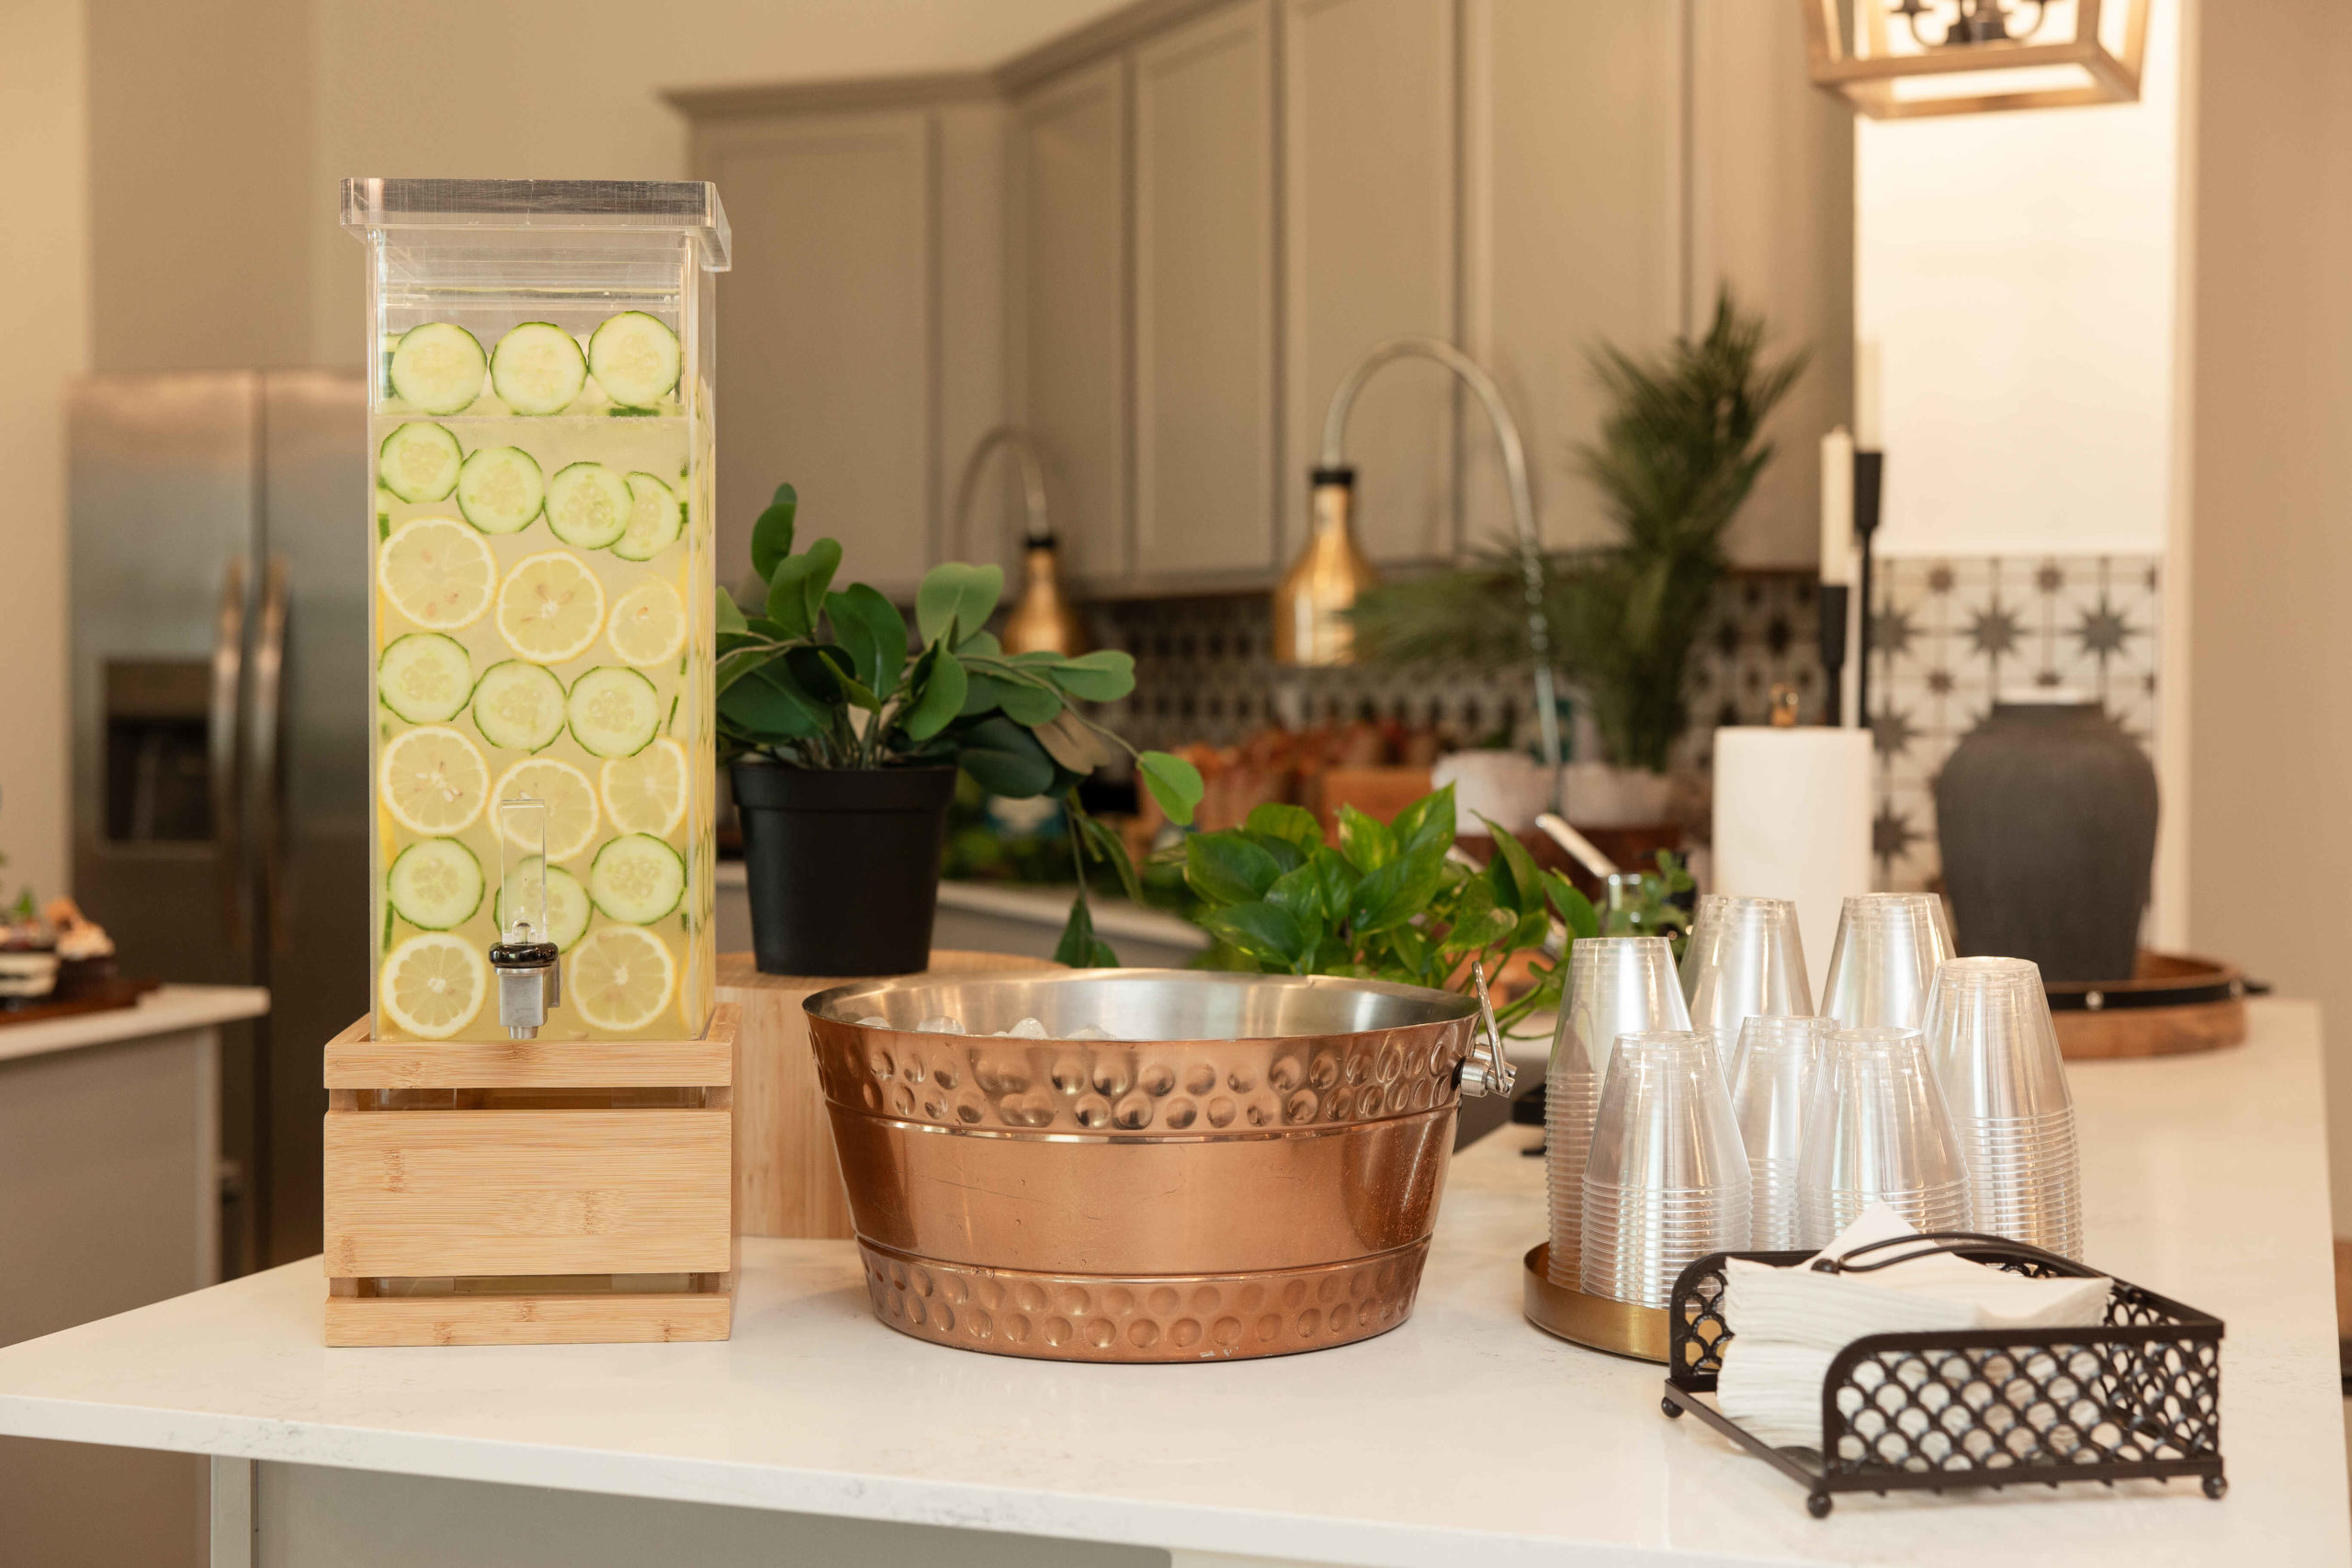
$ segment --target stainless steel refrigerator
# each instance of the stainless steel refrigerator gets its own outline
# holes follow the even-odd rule
[[[270,1013],[226,1037],[222,1075],[224,1274],[273,1265],[320,1248],[321,1044],[368,1009],[368,550],[374,533],[361,378],[354,374],[294,370],[102,376],[77,382],[70,402],[75,897],[115,936],[125,976],[269,987]]]

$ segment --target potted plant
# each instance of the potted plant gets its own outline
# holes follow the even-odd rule
[[[756,964],[763,972],[845,977],[922,970],[928,959],[946,814],[959,767],[992,795],[1059,797],[1070,816],[1080,888],[1057,957],[1081,965],[1116,962],[1093,934],[1085,895],[1084,859],[1111,860],[1127,881],[1134,877],[1115,834],[1081,809],[1075,784],[1123,750],[1134,758],[1138,777],[1171,821],[1189,823],[1203,785],[1192,765],[1164,752],[1138,751],[1087,716],[1080,705],[1122,698],[1134,688],[1133,660],[1124,652],[1006,654],[986,626],[1002,590],[1001,569],[947,562],[927,572],[917,592],[915,637],[891,601],[869,585],[831,586],[843,552],[830,536],[796,549],[797,492],[787,483],[756,521],[751,547],[764,597],[749,611],[723,590],[717,600],[718,742],[742,819]]]
[[[1577,447],[1578,467],[1599,491],[1618,538],[1603,547],[1553,555],[1546,559],[1544,609],[1555,654],[1589,706],[1603,756],[1574,766],[1567,791],[1571,819],[1603,826],[1663,817],[1670,751],[1689,725],[1688,671],[1727,563],[1723,538],[1774,451],[1761,428],[1804,369],[1804,353],[1767,365],[1762,319],[1742,313],[1725,288],[1702,339],[1678,338],[1657,359],[1643,362],[1605,343],[1592,354],[1594,372],[1613,400],[1597,440]],[[1529,659],[1522,568],[1516,550],[1488,553],[1470,568],[1373,590],[1353,610],[1355,646],[1364,658],[1395,663],[1464,662],[1498,671],[1523,667]]]

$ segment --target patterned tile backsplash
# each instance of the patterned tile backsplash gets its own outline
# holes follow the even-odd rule
[[[2153,748],[2155,721],[2157,571],[2150,557],[1886,559],[1877,564],[1871,703],[1880,776],[1874,838],[1882,888],[1923,888],[1938,874],[1931,786],[1945,757],[1988,709],[1996,693],[2023,685],[2095,693],[2134,737]],[[1102,717],[1138,746],[1236,743],[1263,727],[1384,718],[1442,728],[1464,744],[1503,730],[1532,733],[1532,691],[1525,678],[1464,671],[1284,668],[1272,663],[1268,601],[1261,594],[1102,603],[1087,610],[1098,646],[1126,648],[1136,658],[1137,691]],[[1765,723],[1774,684],[1793,683],[1808,718],[1820,711],[1823,673],[1817,649],[1816,581],[1808,573],[1740,572],[1724,583],[1691,678],[1691,728],[1678,750],[1677,769],[1702,795],[1715,725]],[[1574,754],[1597,755],[1589,728],[1578,724]]]

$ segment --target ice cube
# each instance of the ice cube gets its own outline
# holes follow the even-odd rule
[[[885,1016],[869,1014],[859,1018],[855,1021],[858,1025],[864,1027],[889,1027],[889,1021]]]
[[[1069,1032],[1066,1038],[1073,1040],[1105,1041],[1114,1040],[1121,1038],[1101,1026],[1089,1024]]]
[[[1047,1030],[1041,1021],[1034,1017],[1023,1017],[1007,1030],[999,1032],[1001,1037],[1030,1039],[1045,1039],[1049,1037]]]
[[[916,1032],[958,1035],[962,1035],[967,1032],[963,1023],[957,1019],[944,1015],[923,1019],[916,1025]]]

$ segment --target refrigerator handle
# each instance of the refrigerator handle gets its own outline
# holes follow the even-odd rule
[[[210,803],[222,911],[232,953],[243,959],[249,951],[243,877],[243,816],[241,784],[240,712],[243,683],[246,596],[244,558],[232,556],[226,563],[215,624],[208,736]]]
[[[250,827],[261,871],[260,890],[265,928],[274,953],[290,952],[290,935],[284,908],[283,842],[286,778],[281,748],[284,730],[284,665],[288,604],[288,568],[284,557],[271,556],[266,566],[254,650],[247,765],[252,784]]]

